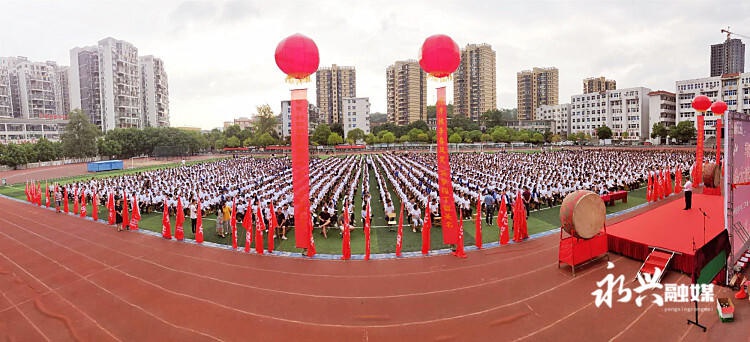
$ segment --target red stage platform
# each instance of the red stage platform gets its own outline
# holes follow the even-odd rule
[[[696,256],[703,246],[707,244],[724,230],[724,220],[723,197],[699,194],[693,194],[692,210],[684,210],[684,200],[676,200],[616,224],[607,227],[609,251],[617,253],[638,260],[645,260],[650,252],[649,246],[661,248],[681,253],[675,256],[670,268],[683,272],[689,275],[693,275],[696,268]],[[705,240],[704,238],[703,217],[699,209],[700,208],[710,216],[706,220]]]

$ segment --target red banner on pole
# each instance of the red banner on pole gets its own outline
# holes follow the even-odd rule
[[[446,87],[437,88],[436,120],[437,156],[438,182],[440,202],[440,208],[442,224],[443,244],[457,244],[458,240],[457,221],[449,161],[447,126]]]
[[[307,224],[310,220],[310,202],[309,165],[308,112],[307,89],[297,89],[291,91],[291,134],[293,187],[294,197],[295,243],[296,248],[310,248],[311,242],[312,226]]]
[[[704,116],[702,112],[697,118],[697,136],[696,159],[696,165],[694,169],[693,176],[693,182],[696,186],[702,183],[702,173],[704,146]]]

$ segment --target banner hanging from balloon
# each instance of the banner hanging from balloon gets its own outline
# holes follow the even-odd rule
[[[443,244],[456,244],[458,240],[457,222],[450,168],[448,147],[447,122],[446,87],[437,88],[436,119],[437,159],[438,185],[439,189],[441,219],[442,223]]]
[[[704,124],[704,115],[699,115],[697,118],[697,135],[696,158],[696,165],[694,171],[694,176],[693,183],[697,186],[702,182],[703,168],[704,146],[704,139],[705,133]]]
[[[310,222],[310,198],[309,169],[308,126],[308,112],[307,89],[297,89],[291,91],[291,136],[292,158],[292,176],[294,197],[293,201],[294,205],[294,215],[296,223]],[[295,235],[296,248],[308,248],[310,244],[310,229],[301,229],[306,226],[302,224],[296,224]]]

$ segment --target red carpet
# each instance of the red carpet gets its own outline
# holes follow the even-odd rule
[[[671,269],[676,269],[690,275],[693,270],[695,263],[695,250],[699,249],[722,231],[724,226],[724,220],[723,197],[698,194],[693,194],[692,210],[684,210],[684,200],[676,200],[648,211],[635,217],[607,227],[610,251],[639,260],[644,260],[650,251],[649,246],[658,247],[683,254],[676,256],[671,265]],[[710,216],[706,220],[705,240],[704,241],[703,218],[699,207]]]

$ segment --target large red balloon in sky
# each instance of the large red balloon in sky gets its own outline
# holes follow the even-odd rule
[[[696,110],[700,112],[704,112],[710,108],[711,106],[711,99],[704,95],[699,95],[694,98],[692,102],[692,107]]]
[[[447,77],[456,70],[460,62],[460,53],[458,45],[447,35],[438,34],[428,37],[424,42],[420,51],[419,63],[422,69],[433,77],[440,78]]]
[[[727,104],[723,101],[720,100],[715,102],[710,107],[712,112],[717,115],[723,115],[727,109]]]
[[[319,64],[319,52],[317,46],[313,40],[299,33],[288,37],[281,41],[277,46],[275,53],[275,60],[278,67],[290,78],[301,80],[306,79],[308,76],[317,71]]]

